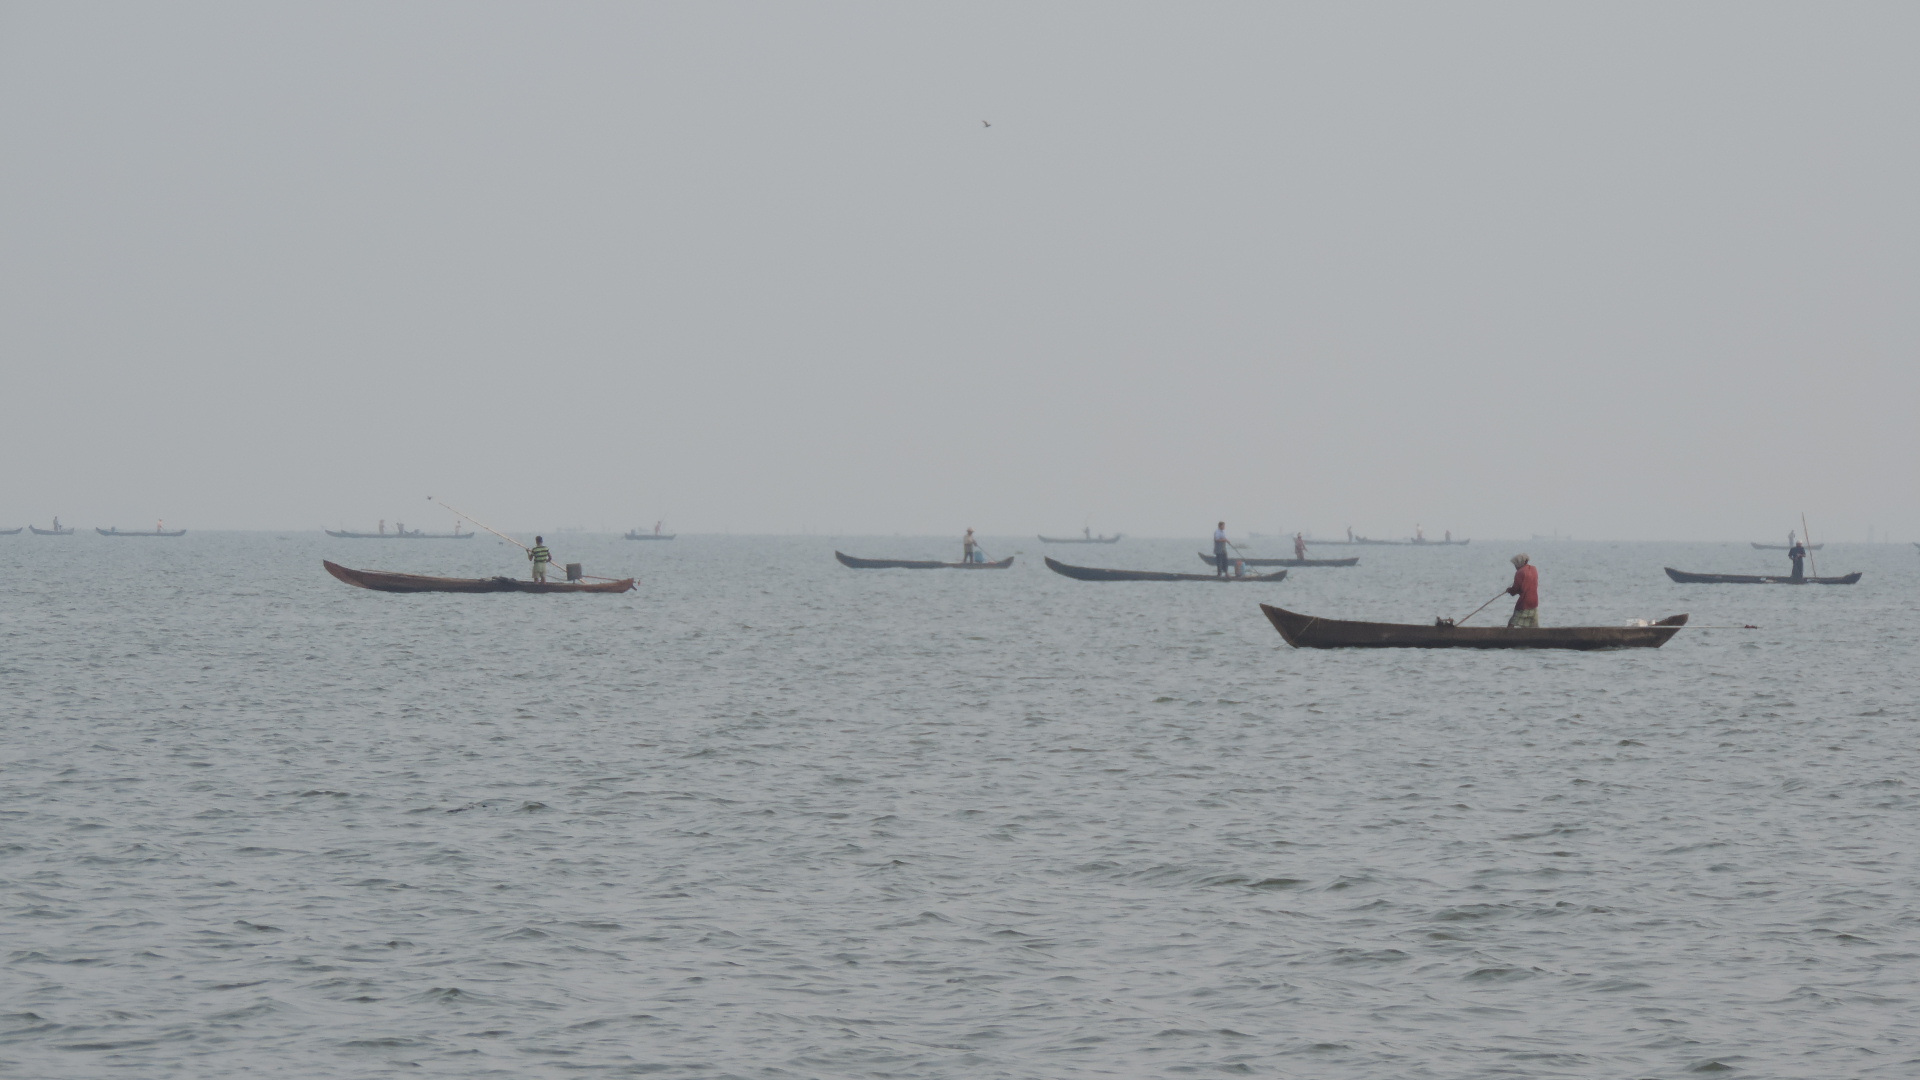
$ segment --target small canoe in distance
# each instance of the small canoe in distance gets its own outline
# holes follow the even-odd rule
[[[1044,560],[1048,568],[1064,576],[1086,581],[1193,581],[1216,582],[1276,582],[1284,580],[1288,574],[1285,570],[1273,574],[1222,577],[1214,574],[1191,574],[1080,567],[1061,563],[1047,556]]]
[[[323,566],[332,576],[347,584],[376,591],[412,593],[417,592],[490,593],[501,592],[550,593],[623,593],[634,589],[635,580],[630,578],[604,582],[537,582],[501,576],[477,579],[449,578],[351,569],[323,559]]]
[[[101,536],[132,537],[177,537],[185,535],[187,530],[161,531],[160,530],[123,532],[116,528],[102,529],[96,527],[95,531]]]
[[[1805,576],[1797,579],[1790,576],[1717,574],[1684,572],[1668,567],[1664,570],[1674,582],[1681,583],[1779,584],[1803,584],[1848,585],[1857,583],[1863,577],[1861,572],[1835,577],[1819,577]]]
[[[23,526],[8,530],[0,530],[0,535],[14,535],[23,531]]]
[[[339,538],[376,539],[398,538],[407,539],[471,539],[478,534],[471,532],[456,532],[448,534],[428,534],[418,530],[402,532],[386,532],[366,533],[347,531],[324,530],[328,536]]]
[[[858,569],[1007,569],[1013,564],[1014,558],[1010,557],[996,562],[956,563],[933,561],[911,560],[866,559],[849,556],[836,550],[834,555],[846,567]]]
[[[1308,542],[1314,546],[1465,546],[1471,544],[1471,538],[1456,540],[1445,539],[1437,540],[1416,537],[1399,540],[1376,539],[1357,536],[1350,539],[1316,540]]]
[[[1045,543],[1054,544],[1109,544],[1116,543],[1122,538],[1122,534],[1116,534],[1110,537],[1106,536],[1071,538],[1048,537],[1044,535],[1038,535],[1038,539]]]
[[[1276,558],[1246,558],[1239,560],[1248,566],[1317,567],[1350,567],[1358,564],[1359,556],[1342,559],[1298,559]],[[1218,566],[1215,556],[1203,552],[1198,554],[1202,561],[1210,566]],[[1233,560],[1229,559],[1229,566]]]
[[[75,527],[70,527],[47,529],[44,530],[33,526],[28,526],[31,533],[35,535],[73,535],[75,531]],[[13,530],[16,532],[20,530]]]
[[[634,531],[630,531],[624,535],[624,539],[631,540],[673,540],[677,534],[645,533]]]
[[[1750,542],[1750,546],[1755,550],[1786,551],[1791,549],[1788,545],[1780,544],[1766,544],[1755,542]],[[1811,550],[1821,550],[1824,546],[1824,542],[1810,545],[1805,545]]]
[[[1442,648],[1606,650],[1630,648],[1657,648],[1666,643],[1688,620],[1687,614],[1677,615],[1646,626],[1608,627],[1556,627],[1522,628],[1378,623],[1325,619],[1262,604],[1261,609],[1286,641],[1295,648]]]

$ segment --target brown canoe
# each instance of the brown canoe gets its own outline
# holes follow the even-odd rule
[[[1605,650],[1629,648],[1659,648],[1687,623],[1688,615],[1676,615],[1649,626],[1508,628],[1495,626],[1469,627],[1450,625],[1392,624],[1324,619],[1262,604],[1261,609],[1288,643],[1297,648],[1422,648],[1543,649]]]
[[[346,584],[377,591],[396,592],[443,592],[476,593],[511,592],[544,593],[624,593],[635,588],[635,579],[630,578],[600,583],[568,582],[537,582],[504,577],[474,579],[450,578],[350,569],[323,559],[323,565],[330,574]]]

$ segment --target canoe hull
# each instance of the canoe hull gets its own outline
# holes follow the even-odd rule
[[[101,536],[124,537],[177,537],[185,535],[186,530],[164,531],[146,531],[122,532],[116,529],[100,529],[96,527],[95,531]]]
[[[1295,559],[1273,558],[1247,558],[1240,560],[1248,566],[1315,567],[1350,567],[1358,564],[1359,556],[1342,559]],[[1209,566],[1218,566],[1214,556],[1204,552],[1199,554],[1200,559]]]
[[[1013,556],[996,562],[976,563],[952,563],[935,561],[868,559],[853,557],[835,550],[835,557],[846,567],[858,569],[953,569],[972,570],[1007,569],[1014,563]]]
[[[31,533],[35,535],[73,535],[76,530],[72,527],[44,530],[31,526],[27,526]],[[16,532],[20,530],[13,530]]]
[[[1225,577],[1209,574],[1189,574],[1082,567],[1061,563],[1047,556],[1044,561],[1048,568],[1059,574],[1078,580],[1103,582],[1122,581],[1192,581],[1234,583],[1259,582],[1278,582],[1286,579],[1287,571],[1283,570],[1274,574]]]
[[[347,584],[376,591],[408,593],[431,592],[474,593],[518,592],[531,593],[623,593],[633,589],[636,582],[632,578],[602,583],[566,582],[538,582],[502,577],[475,579],[446,578],[350,569],[323,559],[323,566],[335,578]]]
[[[1646,627],[1561,627],[1527,628],[1439,626],[1376,623],[1323,619],[1262,604],[1262,610],[1287,642],[1295,648],[1431,648],[1606,650],[1630,648],[1657,648],[1664,644],[1686,623],[1688,615],[1677,615]]]
[[[1387,540],[1356,537],[1350,540],[1316,540],[1309,542],[1314,546],[1413,546],[1417,547],[1464,546],[1471,544],[1471,538],[1459,540],[1439,540],[1421,539]]]
[[[1775,544],[1764,544],[1756,542],[1750,542],[1751,547],[1755,550],[1784,551],[1790,550],[1789,545]],[[1824,548],[1824,543],[1808,545],[1810,550],[1820,550]]]
[[[1061,538],[1039,535],[1038,539],[1044,543],[1055,544],[1112,544],[1118,542],[1122,537],[1121,533],[1110,537],[1105,536],[1088,538]]]
[[[631,540],[673,540],[677,534],[651,534],[630,532],[624,535],[624,539]]]
[[[1863,577],[1861,572],[1835,577],[1804,577],[1797,579],[1790,576],[1711,574],[1685,572],[1668,567],[1664,570],[1672,581],[1680,583],[1767,584],[1797,585],[1802,584],[1849,585],[1857,583]]]
[[[429,534],[419,531],[400,533],[376,533],[370,534],[347,531],[323,530],[331,537],[340,538],[373,539],[472,539],[478,533]]]

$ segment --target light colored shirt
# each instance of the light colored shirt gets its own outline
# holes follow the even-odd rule
[[[1227,535],[1223,529],[1216,529],[1213,537],[1215,544],[1225,544],[1227,541]]]

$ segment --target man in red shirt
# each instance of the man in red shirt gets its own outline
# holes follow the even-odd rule
[[[1529,556],[1523,553],[1513,556],[1511,560],[1516,569],[1512,585],[1506,590],[1508,594],[1517,596],[1515,610],[1509,621],[1509,627],[1538,628],[1538,570],[1530,564]]]

